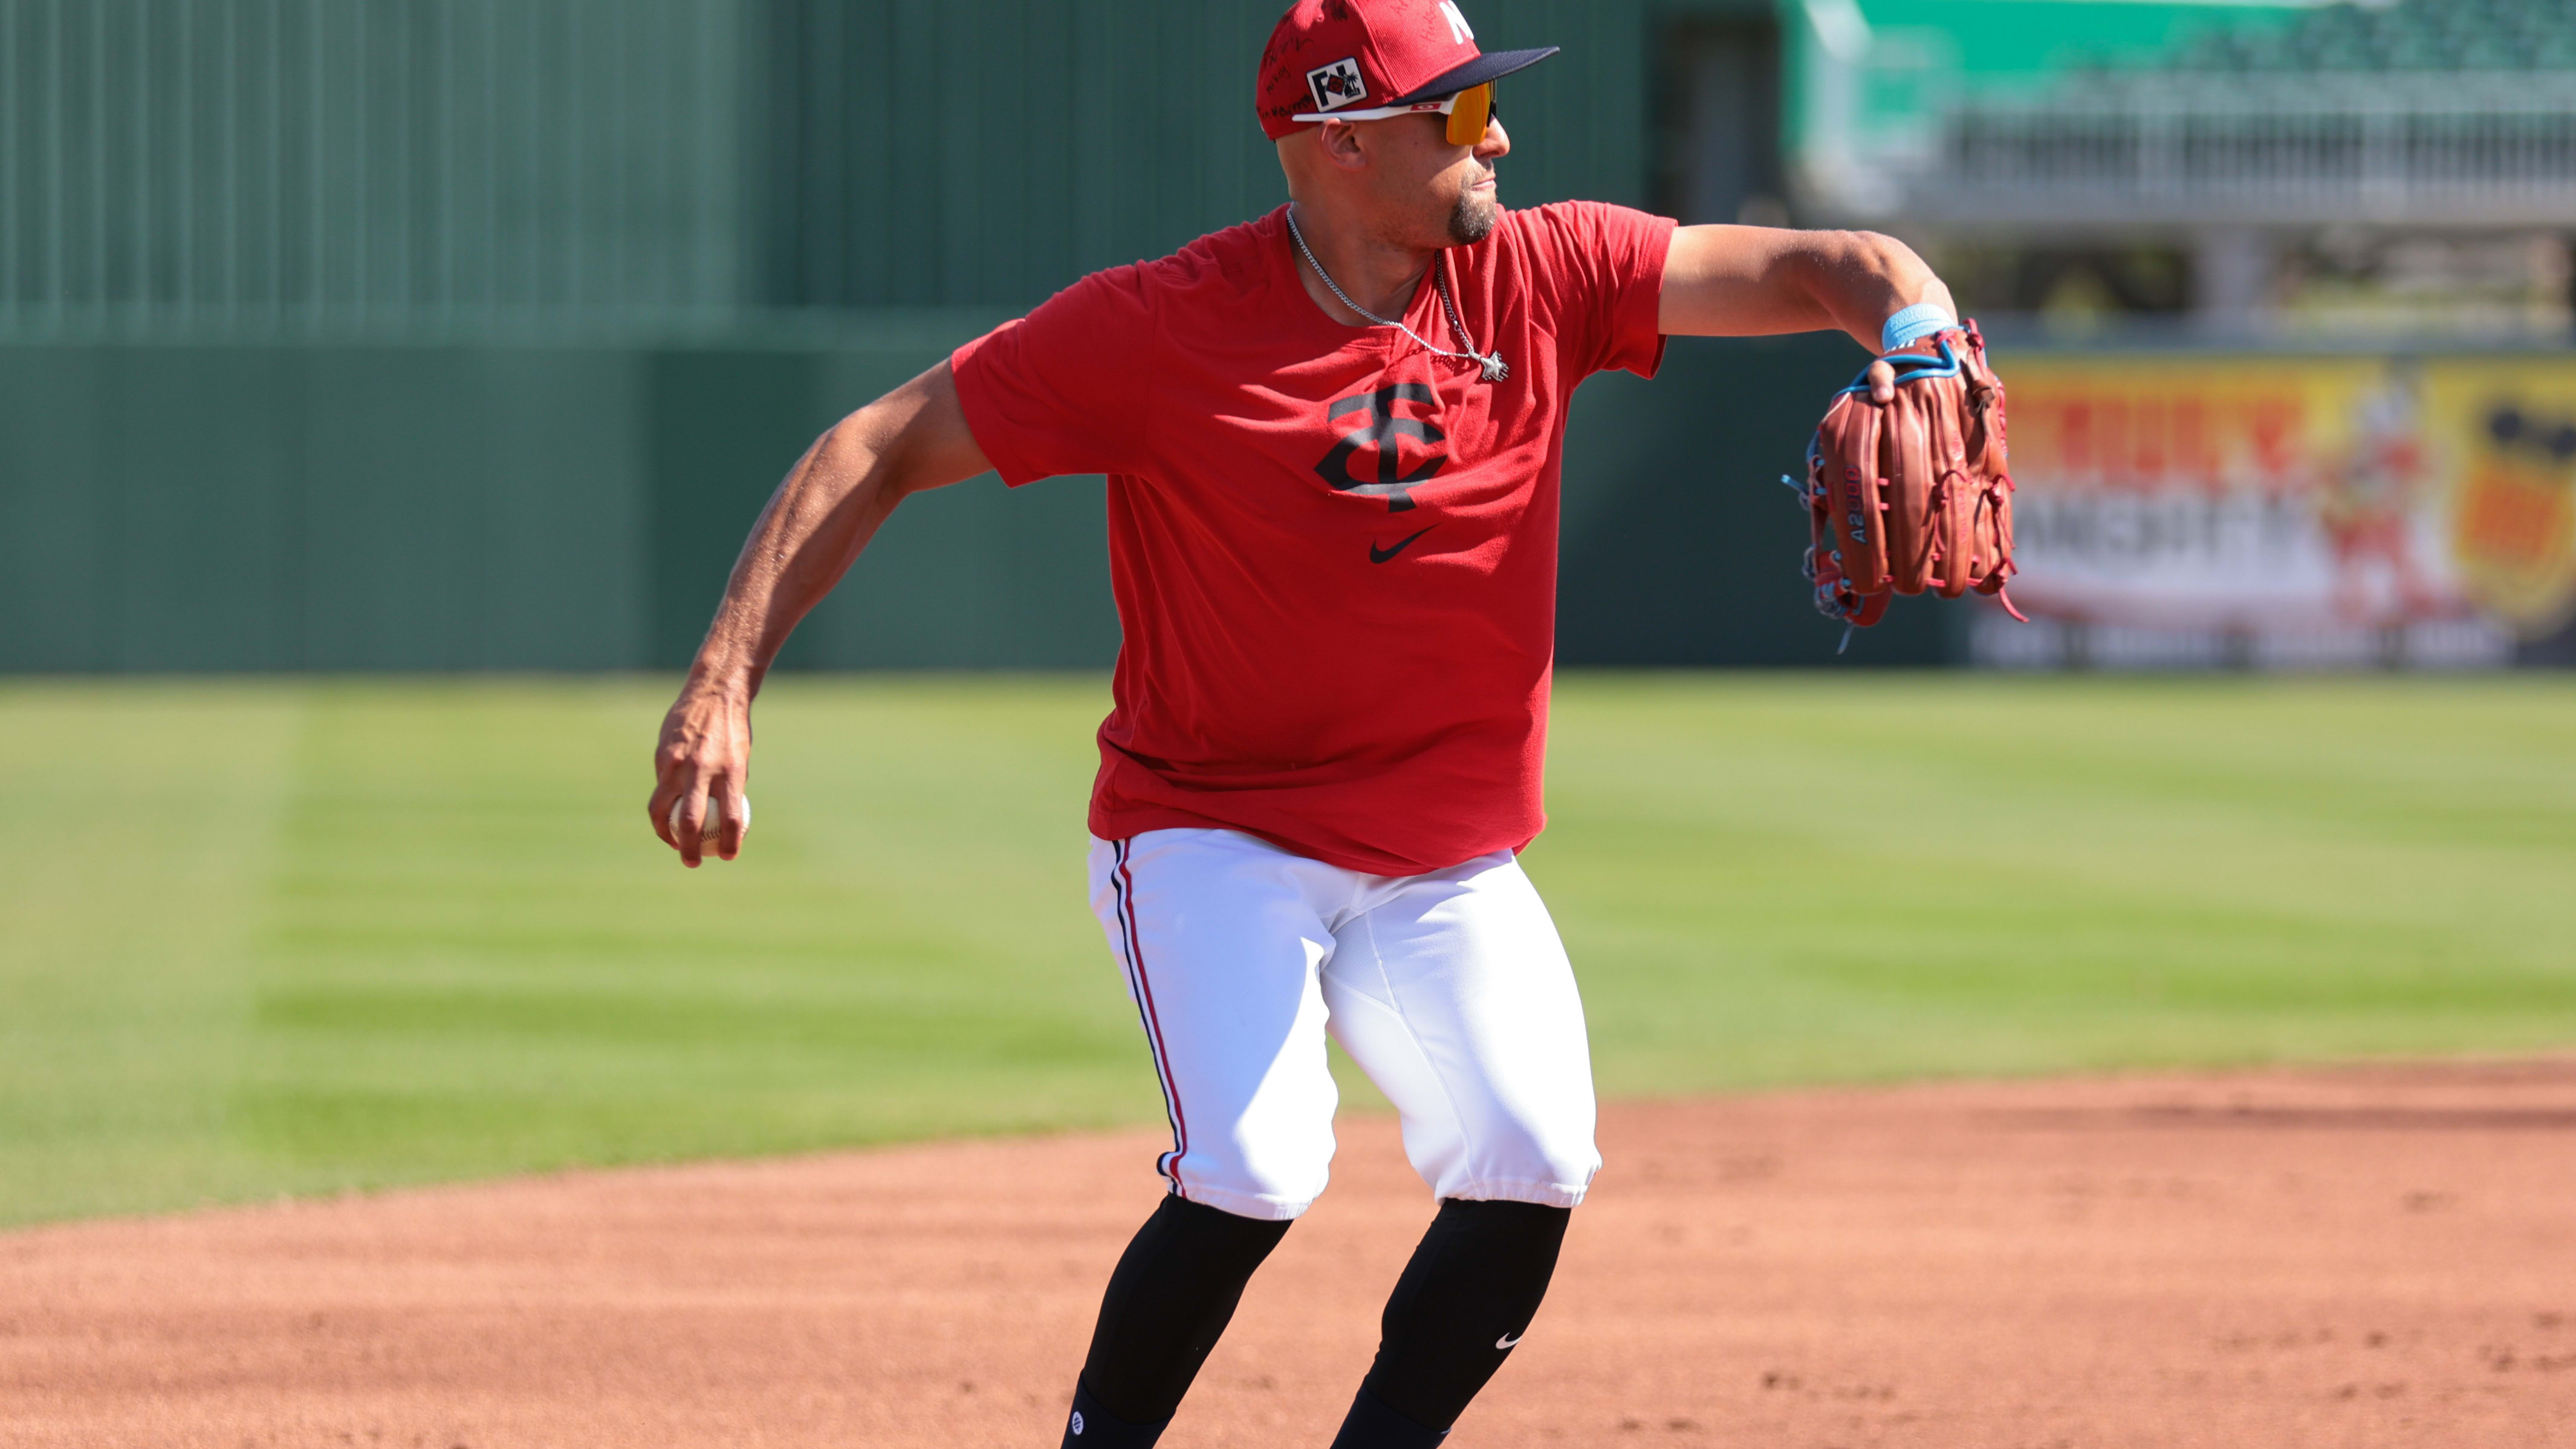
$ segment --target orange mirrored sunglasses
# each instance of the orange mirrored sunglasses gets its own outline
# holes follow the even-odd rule
[[[1489,81],[1451,96],[1441,110],[1447,117],[1445,137],[1450,145],[1469,146],[1477,144],[1483,139],[1494,112],[1495,84]]]
[[[1295,121],[1309,123],[1333,120],[1354,121],[1381,119],[1404,115],[1437,113],[1445,117],[1445,138],[1450,145],[1472,146],[1481,142],[1495,113],[1495,82],[1485,82],[1436,101],[1325,113],[1306,113],[1293,116]]]

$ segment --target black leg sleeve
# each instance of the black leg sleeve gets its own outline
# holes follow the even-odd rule
[[[1290,1223],[1245,1218],[1168,1196],[1131,1242],[1111,1278],[1084,1365],[1063,1442],[1067,1449],[1147,1449],[1159,1436],[1231,1318],[1249,1278],[1286,1233]]]
[[[1333,1449],[1425,1449],[1439,1442],[1527,1331],[1545,1295],[1571,1215],[1569,1210],[1523,1203],[1447,1200],[1391,1294],[1383,1317],[1381,1349]]]

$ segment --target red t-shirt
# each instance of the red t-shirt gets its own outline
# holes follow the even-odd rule
[[[1651,376],[1663,353],[1656,317],[1672,221],[1605,204],[1571,203],[1507,212],[1485,241],[1442,254],[1467,329],[1479,347],[1502,352],[1510,377],[1488,385],[1474,363],[1438,358],[1393,328],[1340,326],[1300,285],[1283,211],[1205,237],[1169,258],[1098,272],[952,355],[956,384],[973,436],[1010,486],[1060,474],[1107,473],[1111,577],[1124,634],[1090,813],[1091,833],[1111,840],[1166,826],[1236,828],[1329,863],[1374,874],[1416,874],[1529,842],[1542,828],[1541,777],[1554,625],[1562,436],[1572,391],[1590,373],[1616,367]],[[1403,320],[1435,345],[1462,351],[1427,276]]]

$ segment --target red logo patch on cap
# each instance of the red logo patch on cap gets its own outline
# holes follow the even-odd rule
[[[1367,98],[1367,86],[1355,57],[1334,61],[1330,65],[1307,72],[1306,78],[1315,111],[1324,112],[1359,104]]]

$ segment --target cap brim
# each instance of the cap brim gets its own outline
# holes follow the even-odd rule
[[[1559,53],[1559,47],[1550,46],[1541,48],[1496,52],[1482,55],[1438,77],[1409,94],[1384,103],[1396,107],[1444,97],[1477,85],[1488,83],[1528,67]]]

